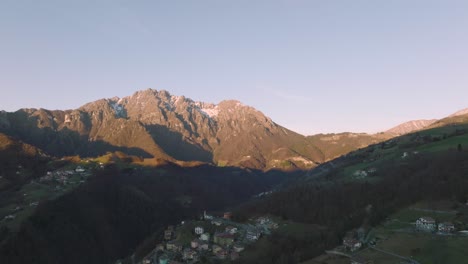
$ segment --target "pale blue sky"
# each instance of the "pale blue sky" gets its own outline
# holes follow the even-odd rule
[[[0,109],[11,111],[26,107],[40,107],[50,109],[64,109],[75,108],[95,99],[126,96],[147,88],[162,89],[197,100],[217,103],[224,99],[236,99],[255,107],[280,124],[304,134],[347,131],[378,132],[410,119],[439,118],[468,106],[468,1],[431,0],[307,0],[258,1],[254,0],[173,0],[159,1],[79,0],[73,1],[55,0],[0,0]]]

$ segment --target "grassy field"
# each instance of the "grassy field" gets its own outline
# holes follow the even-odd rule
[[[424,241],[424,243],[420,250],[414,256],[414,258],[422,263],[432,264],[443,263],[458,263],[456,264],[468,263],[468,237],[436,236],[438,237],[432,237]]]
[[[410,257],[424,264],[449,263],[468,263],[468,237],[464,236],[451,236],[420,232],[414,232],[414,227],[412,223],[421,216],[426,216],[434,218],[437,222],[450,221],[456,219],[456,212],[452,209],[453,203],[446,201],[441,201],[437,202],[422,202],[415,204],[392,215],[388,221],[373,230],[375,237],[385,238],[378,241],[376,246],[380,249],[386,250],[403,256]],[[364,251],[363,256],[372,258],[371,251]],[[387,263],[382,260],[375,263]]]
[[[362,251],[358,254],[357,255],[364,258],[368,259],[372,259],[376,264],[397,264],[401,263],[401,259],[397,257],[386,254],[369,248]]]
[[[19,190],[15,196],[13,201],[8,205],[0,209],[1,216],[9,215],[10,214],[15,215],[15,219],[7,220],[3,220],[0,224],[8,227],[13,230],[16,230],[24,219],[25,219],[29,216],[34,212],[35,208],[34,206],[30,206],[30,203],[40,201],[46,199],[50,199],[54,195],[54,191],[52,187],[47,186],[34,183],[30,183],[25,185]],[[15,208],[18,206],[21,207],[21,210],[15,212]]]
[[[334,256],[326,255],[322,255],[318,257],[311,260],[306,261],[299,264],[348,264],[350,263],[350,259],[345,257]]]
[[[428,152],[435,152],[444,151],[450,149],[457,149],[458,144],[460,144],[466,148],[464,149],[468,149],[468,135],[464,134],[466,135],[463,135],[452,137],[439,141],[423,145],[417,148],[416,149],[416,150]]]
[[[456,213],[452,211],[430,211],[433,209],[418,207],[414,206],[400,211],[393,215],[391,219],[396,219],[400,221],[407,222],[413,222],[413,223],[419,218],[424,216],[426,217],[430,217],[434,218],[437,222],[451,221],[452,220],[456,217]]]
[[[427,233],[395,233],[385,240],[381,241],[377,244],[378,248],[404,256],[412,258],[424,264],[451,263],[457,264],[468,263],[468,237],[452,236],[443,236]],[[372,250],[365,250],[359,255],[374,259],[376,263],[388,263],[383,261],[386,257],[388,260],[397,258],[386,255],[382,253],[378,253]],[[379,255],[383,255],[380,260],[374,258],[376,254]]]
[[[430,136],[441,136],[441,138],[444,134],[448,134],[446,135],[453,133],[458,129],[468,129],[468,125],[464,124],[458,124],[454,126],[444,126],[430,129],[426,130],[419,131],[418,133],[423,136],[429,135]],[[462,121],[466,123],[466,120]]]

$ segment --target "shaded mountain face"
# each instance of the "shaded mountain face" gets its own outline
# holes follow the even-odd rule
[[[0,191],[3,191],[7,189],[12,188],[23,183],[39,174],[45,170],[46,164],[50,159],[47,155],[45,155],[42,151],[31,145],[27,144],[1,133],[0,134]]]
[[[198,218],[204,210],[217,211],[246,201],[256,194],[268,191],[286,179],[294,179],[300,172],[285,173],[276,171],[264,172],[248,169],[231,168],[227,167],[223,168],[206,165],[192,168],[184,168],[170,164],[166,166],[121,170],[111,165],[99,171],[84,184],[56,199],[42,202],[31,216],[24,220],[18,232],[10,232],[3,240],[0,235],[0,263],[113,263],[131,254],[140,243],[150,241],[152,250],[164,229],[169,225],[173,225],[183,220]]]
[[[146,158],[154,158],[172,161],[193,161],[212,162],[221,166],[238,166],[261,169],[277,169],[311,168],[325,160],[323,153],[303,136],[278,125],[259,111],[236,101],[223,101],[216,105],[202,102],[196,102],[183,96],[174,96],[165,91],[148,89],[123,98],[102,99],[85,105],[75,110],[53,111],[42,109],[22,109],[13,113],[0,112],[0,131],[19,138],[28,143],[36,146],[55,156],[75,155],[88,156],[100,155],[110,151],[118,151]]]
[[[431,125],[437,121],[437,119],[433,119],[429,120],[414,120],[403,123],[386,131],[385,133],[397,136],[402,135],[421,130],[427,128]]]

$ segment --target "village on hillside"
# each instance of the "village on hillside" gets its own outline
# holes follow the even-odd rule
[[[434,258],[430,256],[431,248],[435,246],[441,251],[450,250],[468,245],[468,222],[458,217],[461,211],[468,212],[468,203],[455,210],[451,209],[448,202],[438,202],[444,206],[438,209],[428,208],[426,204],[420,203],[415,206],[401,210],[387,219],[382,225],[373,228],[369,227],[362,227],[349,231],[343,239],[341,245],[333,249],[327,250],[325,254],[301,264],[401,264],[413,264],[432,263],[423,260]],[[445,252],[449,255],[463,260],[464,256],[457,256],[456,252]],[[448,243],[457,247],[446,247]]]
[[[34,211],[34,208],[38,206],[42,201],[55,198],[73,189],[82,184],[92,175],[91,168],[96,167],[102,169],[104,164],[100,163],[98,164],[76,165],[68,166],[65,168],[57,169],[48,171],[42,176],[32,180],[23,186],[18,192],[20,195],[13,203],[0,209],[0,226],[18,226],[22,219],[24,219]],[[19,164],[17,173],[18,175],[22,173],[22,166]]]
[[[205,212],[199,221],[183,221],[180,225],[174,226],[168,226],[164,233],[164,241],[160,241],[155,247],[140,263],[145,264],[165,264],[196,263],[202,260],[235,260],[239,258],[247,245],[254,243],[262,236],[270,235],[273,230],[277,229],[279,225],[269,217],[265,216],[250,219],[248,223],[239,223],[232,220],[232,214],[228,211],[221,217],[215,217]]]

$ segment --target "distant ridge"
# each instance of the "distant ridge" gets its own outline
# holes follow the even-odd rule
[[[467,115],[468,113],[468,108],[465,108],[465,109],[458,111],[450,115],[449,117],[454,117],[458,116]]]
[[[403,123],[386,131],[385,132],[385,133],[397,136],[406,134],[420,130],[424,129],[428,127],[437,121],[437,119],[432,119],[430,120],[414,120]]]

